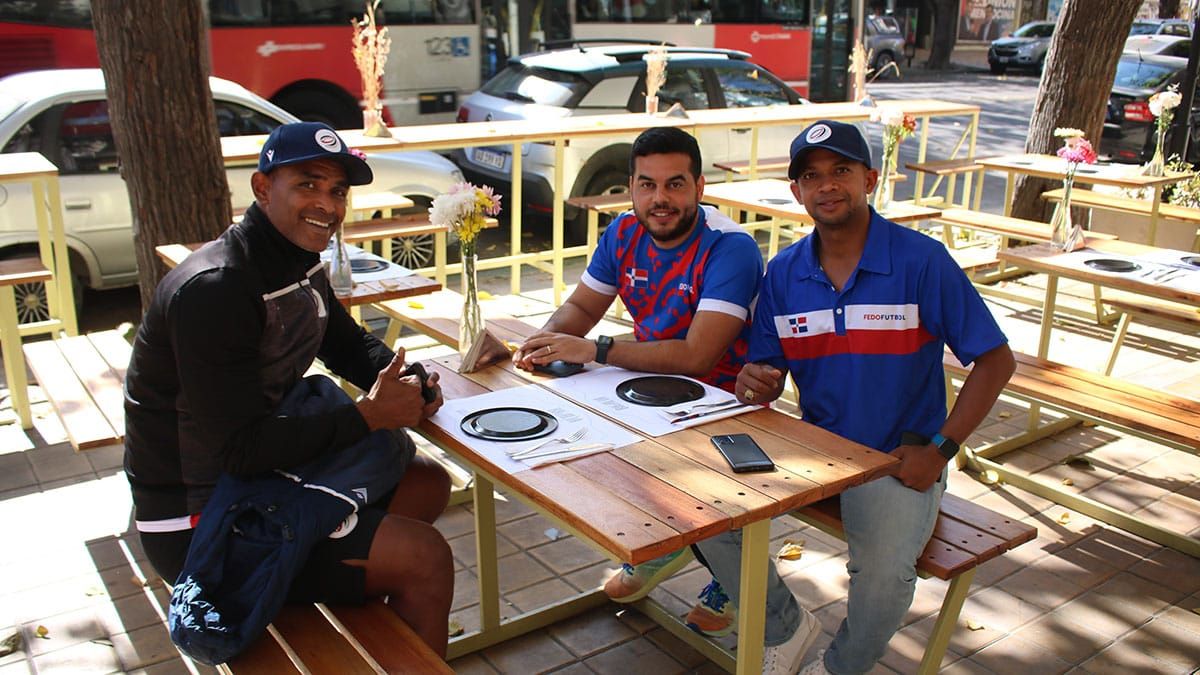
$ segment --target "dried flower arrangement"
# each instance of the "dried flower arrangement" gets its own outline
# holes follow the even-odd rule
[[[380,28],[376,25],[375,13],[382,0],[366,0],[366,14],[360,19],[350,21],[353,28],[352,40],[354,60],[362,79],[362,84],[364,107],[364,133],[373,136],[390,136],[381,116],[382,106],[380,99],[383,75],[389,52],[391,41],[386,27]]]
[[[657,92],[666,82],[666,70],[668,57],[666,47],[660,45],[649,50],[647,54],[643,57],[647,64],[646,85],[646,97],[647,107],[646,112],[652,114],[657,112]]]

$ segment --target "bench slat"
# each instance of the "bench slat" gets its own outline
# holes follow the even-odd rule
[[[980,530],[993,534],[1006,542],[1008,550],[1037,537],[1036,528],[951,494],[944,494],[941,506],[942,515],[970,524]]]
[[[905,167],[911,170],[942,176],[973,172],[984,168],[979,162],[982,158],[955,158],[957,159],[935,160],[920,162],[906,162]]]
[[[381,600],[372,600],[361,606],[339,606],[327,608],[349,631],[387,673],[453,674],[453,670],[402,620]]]
[[[1190,306],[1141,295],[1119,291],[1106,291],[1103,298],[1103,302],[1110,305],[1119,310],[1138,315],[1144,315],[1166,320],[1185,323],[1195,326],[1200,326],[1200,310]]]
[[[1092,190],[1076,188],[1071,192],[1072,205],[1098,208],[1146,216],[1150,216],[1152,211],[1152,202],[1101,193]],[[1194,223],[1200,223],[1200,209],[1192,208],[1171,204],[1161,203],[1159,207],[1160,217]],[[1064,191],[1061,187],[1041,193],[1041,197],[1047,201],[1062,202]]]
[[[132,351],[131,345],[118,335],[113,334],[117,338],[104,348],[116,350],[117,355],[106,355],[90,336],[81,336],[59,340],[59,347],[74,373],[115,432],[120,436],[124,436],[124,395],[123,388],[125,366],[115,372],[109,359],[118,360],[123,353],[126,366]]]
[[[81,450],[120,443],[123,438],[123,430],[116,430],[97,406],[72,370],[69,362],[60,350],[56,339],[23,345],[26,361],[55,411],[59,416],[70,441],[74,449]]]
[[[360,674],[373,675],[379,672],[372,664],[368,663],[337,629],[311,604],[286,605],[272,623],[288,645],[298,656],[306,669],[314,675]]]
[[[284,649],[276,640],[273,635],[267,633],[259,639],[245,651],[229,663],[221,664],[218,668],[219,672],[232,675],[262,673],[285,675],[299,675],[303,672],[297,667]]]

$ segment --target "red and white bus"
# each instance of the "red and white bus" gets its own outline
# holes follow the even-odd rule
[[[208,0],[213,74],[237,82],[304,119],[322,119],[341,129],[362,125],[360,109],[361,81],[351,53],[351,20],[363,16],[365,0]],[[480,32],[474,0],[383,0],[381,12],[393,44],[384,79],[385,105],[394,125],[453,121],[460,96],[478,89],[481,71]],[[4,0],[0,2],[0,76],[30,70],[50,68],[98,67],[98,59],[88,0]]]
[[[683,46],[728,48],[749,52],[755,62],[766,67],[812,100],[844,100],[848,49],[852,29],[850,0],[770,0],[750,2],[743,0],[575,0],[574,10],[573,37],[578,39],[623,37],[668,42]]]

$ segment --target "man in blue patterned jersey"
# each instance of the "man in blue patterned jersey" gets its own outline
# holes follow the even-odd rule
[[[886,220],[868,205],[867,196],[878,180],[866,141],[855,126],[820,120],[793,140],[789,170],[792,191],[816,223],[815,233],[782,251],[769,265],[754,317],[748,363],[739,374],[736,393],[743,402],[765,403],[779,397],[788,372],[797,386],[803,420],[901,459],[897,473],[851,489],[841,494],[841,512],[849,549],[847,614],[829,647],[801,671],[802,675],[867,673],[879,659],[911,603],[915,586],[915,562],[931,535],[944,489],[946,464],[989,411],[1015,368],[1008,342],[976,290],[939,241]],[[800,625],[787,626],[791,654],[767,653],[763,672],[793,673],[820,629],[802,609]],[[740,551],[715,538],[699,546],[718,580],[738,579]],[[948,417],[942,360],[947,345],[963,364],[975,363]],[[771,568],[768,583],[767,636],[772,639],[772,617],[795,615],[794,598]]]
[[[698,205],[704,188],[699,147],[693,137],[675,128],[651,128],[639,135],[632,146],[630,191],[634,207],[609,224],[578,287],[540,331],[525,341],[513,356],[514,363],[525,369],[555,361],[610,364],[637,371],[688,375],[731,391],[745,358],[750,315],[764,266],[755,239],[715,209]],[[617,602],[632,602],[645,596],[654,586],[690,561],[685,550],[636,567],[626,566],[606,584],[606,592]],[[715,583],[706,588],[687,621],[699,630],[715,636],[730,633],[735,615],[722,589]],[[634,319],[636,342],[600,336],[594,341],[583,336],[594,328],[618,295]]]

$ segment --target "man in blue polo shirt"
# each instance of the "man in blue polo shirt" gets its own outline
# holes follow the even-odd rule
[[[632,145],[630,164],[633,211],[620,215],[606,229],[579,286],[539,332],[526,340],[513,356],[514,363],[526,370],[556,360],[578,363],[599,362],[638,371],[688,375],[730,391],[745,360],[750,311],[763,273],[762,257],[752,236],[716,210],[698,205],[704,188],[699,147],[693,136],[674,128],[651,128],[639,135]],[[605,591],[615,602],[634,602],[691,560],[686,549],[635,567],[626,565],[605,584]],[[687,621],[696,630],[716,637],[733,631],[735,612],[720,584],[713,582],[700,593],[701,601],[689,612]],[[633,316],[636,342],[601,336],[594,341],[583,337],[593,329],[618,295]]]
[[[847,613],[830,646],[800,672],[845,674],[868,672],[879,659],[911,603],[915,587],[915,562],[931,534],[945,487],[946,463],[987,414],[1016,366],[1006,339],[975,289],[939,241],[886,220],[868,205],[867,196],[878,182],[867,143],[855,126],[824,120],[807,127],[792,143],[789,171],[792,192],[815,221],[815,233],[782,251],[769,265],[753,321],[748,364],[740,372],[735,392],[743,402],[765,403],[780,396],[788,372],[797,386],[804,420],[901,459],[897,473],[851,489],[841,495],[842,517],[849,549],[850,586]],[[942,362],[945,345],[965,364],[975,363],[948,417]],[[725,542],[713,540],[700,546],[718,580],[738,578],[738,551],[721,549]],[[772,567],[768,593],[768,623],[795,601]],[[774,672],[795,672],[797,662],[779,666]]]

